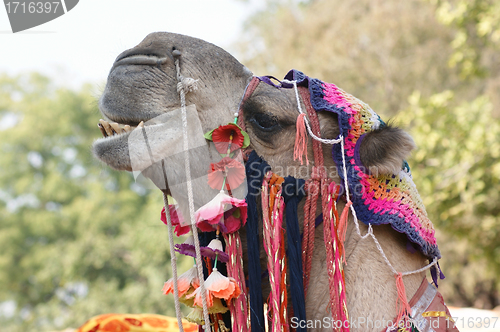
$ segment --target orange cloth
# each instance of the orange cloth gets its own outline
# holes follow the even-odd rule
[[[177,320],[175,317],[170,317],[153,314],[103,314],[92,318],[82,325],[76,332],[178,332],[179,328]],[[194,332],[198,331],[198,325],[196,324],[183,321],[183,327],[185,332]]]

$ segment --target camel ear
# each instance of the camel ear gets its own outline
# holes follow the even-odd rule
[[[359,151],[359,156],[363,165],[369,170],[371,174],[376,176],[380,174],[397,174],[402,168],[402,164],[405,159],[416,146],[410,135],[401,129],[388,124],[387,126],[371,131],[364,136],[360,144]]]

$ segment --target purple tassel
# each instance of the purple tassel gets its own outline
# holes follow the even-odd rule
[[[446,278],[439,265],[439,261],[437,264],[440,274],[440,278],[441,280]]]
[[[435,286],[438,287],[438,279],[437,272],[439,269],[439,279],[445,279],[445,276],[440,267],[438,261],[436,269],[436,265],[432,266],[430,269],[432,279]]]
[[[435,286],[438,287],[438,286],[437,269],[435,265],[430,268],[430,270],[432,279]]]

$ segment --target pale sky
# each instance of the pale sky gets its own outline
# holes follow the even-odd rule
[[[76,7],[59,18],[28,30],[12,34],[5,7],[0,6],[0,73],[18,74],[23,72],[36,71],[44,73],[55,79],[57,83],[77,87],[83,82],[103,83],[114,60],[119,53],[139,43],[148,33],[156,31],[167,31],[185,34],[206,40],[231,51],[230,46],[238,39],[243,27],[243,23],[250,13],[254,12],[261,1],[221,0],[80,0]]]

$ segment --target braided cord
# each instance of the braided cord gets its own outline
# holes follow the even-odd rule
[[[163,197],[165,208],[165,213],[166,217],[168,234],[170,247],[171,261],[171,265],[173,277],[174,297],[174,303],[176,315],[180,332],[184,332],[182,321],[182,315],[180,307],[179,295],[177,279],[177,260],[175,252],[174,244],[173,229],[170,212],[167,195],[164,192]]]
[[[196,262],[201,291],[204,321],[205,321],[205,332],[211,332],[207,301],[207,295],[204,283],[204,278],[198,233],[194,217],[195,213],[194,208],[193,190],[192,185],[190,166],[189,153],[188,149],[189,149],[187,129],[187,115],[184,86],[184,82],[192,83],[196,81],[187,81],[181,76],[180,69],[179,59],[177,58],[175,62],[178,83],[177,88],[181,101],[182,120],[183,132],[183,144],[185,167],[187,189],[188,191],[188,198],[191,228],[193,234],[196,257]]]

